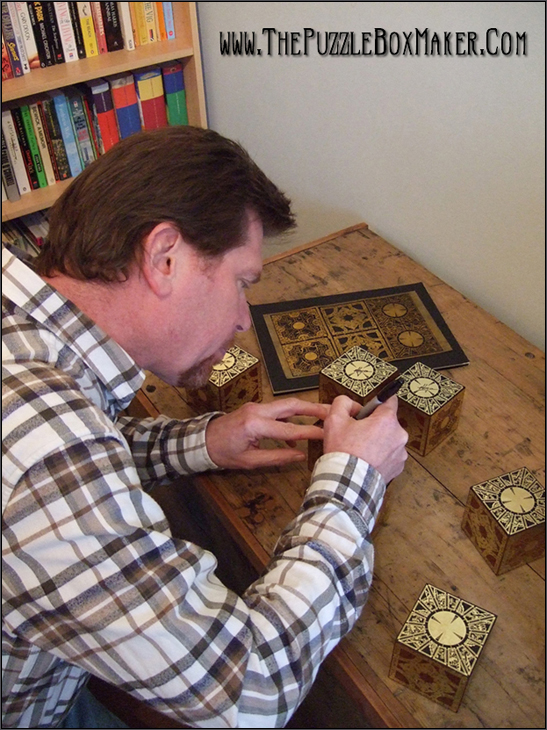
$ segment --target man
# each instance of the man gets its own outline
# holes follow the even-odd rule
[[[289,202],[239,146],[213,132],[182,126],[130,136],[81,173],[51,210],[50,236],[33,270],[3,251],[3,478],[5,727],[82,727],[75,718],[87,697],[83,688],[90,673],[112,683],[180,722],[196,727],[269,727],[284,725],[307,692],[323,659],[355,622],[365,602],[372,575],[372,547],[368,539],[387,484],[404,467],[406,435],[397,423],[395,398],[364,420],[354,420],[357,404],[339,397],[331,407],[291,399],[245,406],[232,414],[211,414],[182,422],[166,418],[138,420],[120,416],[142,383],[145,368],[172,384],[195,386],[206,381],[213,363],[220,360],[235,333],[251,326],[244,290],[260,277],[262,233],[278,233],[294,225]],[[261,449],[262,437],[290,441],[323,437],[325,454],[318,462],[300,512],[282,535],[266,573],[239,598],[215,579],[215,558],[193,543],[173,539],[160,506],[142,489],[153,482],[210,469],[244,468],[286,464],[305,457],[297,448]],[[324,430],[287,421],[296,414],[324,419]]]

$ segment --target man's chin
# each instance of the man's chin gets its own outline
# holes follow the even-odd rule
[[[218,357],[214,356],[205,361],[196,365],[188,370],[180,374],[177,383],[177,387],[183,387],[193,389],[204,387],[207,383],[211,374],[213,366],[220,361]]]

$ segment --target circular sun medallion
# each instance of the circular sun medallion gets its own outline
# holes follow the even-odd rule
[[[504,489],[500,494],[499,499],[504,508],[513,513],[520,514],[525,514],[533,511],[536,505],[536,501],[532,493],[522,487],[516,486],[512,486]]]
[[[418,332],[410,330],[402,332],[398,335],[398,339],[401,344],[407,347],[412,348],[418,348],[423,344],[424,340],[423,336]]]
[[[292,325],[294,330],[301,330],[305,328],[305,323],[301,322],[302,321],[297,321]]]
[[[221,361],[213,366],[213,370],[218,371],[226,371],[233,367],[236,362],[235,356],[231,353],[227,352]]]
[[[396,318],[404,316],[408,312],[407,308],[403,305],[399,303],[389,303],[383,307],[382,311],[389,317]]]
[[[461,643],[465,640],[467,633],[467,629],[464,620],[453,611],[441,610],[434,613],[429,617],[427,626],[429,634],[439,644],[443,646],[455,646]]]
[[[363,381],[370,379],[374,374],[375,370],[372,364],[361,360],[355,360],[346,364],[344,368],[345,374],[350,378],[354,380]]]
[[[412,379],[409,384],[410,391],[416,396],[424,398],[433,398],[440,392],[440,387],[438,383],[431,378],[422,376]]]

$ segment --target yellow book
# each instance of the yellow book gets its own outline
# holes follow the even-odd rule
[[[99,55],[99,51],[94,26],[90,2],[77,2],[78,12],[83,39],[86,57],[94,57]]]
[[[154,42],[158,40],[158,32],[155,17],[155,2],[142,2],[146,33],[149,42]]]
[[[134,36],[138,45],[144,45],[150,42],[147,34],[144,10],[144,5],[148,3],[142,2],[130,2],[130,8],[133,24],[134,22]]]

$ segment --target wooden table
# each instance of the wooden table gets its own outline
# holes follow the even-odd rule
[[[361,224],[266,261],[261,282],[251,289],[248,300],[254,304],[423,282],[471,363],[448,374],[467,388],[458,430],[426,457],[410,456],[403,474],[390,485],[375,532],[376,561],[373,588],[360,621],[326,663],[330,678],[342,685],[373,727],[484,727],[545,728],[544,667],[545,559],[521,567],[497,578],[459,527],[470,486],[526,465],[544,485],[544,356],[542,352]],[[456,714],[387,678],[394,641],[412,606],[427,582],[495,613],[499,617],[469,683],[460,710]],[[310,478],[305,464],[268,470],[211,474],[199,477],[198,486],[209,507],[234,536],[249,562],[259,571],[266,563],[278,536],[298,508]],[[169,388],[150,375],[143,390],[160,412],[179,417],[189,415],[183,391]],[[256,355],[261,355],[253,330],[239,337],[236,343]],[[265,401],[272,398],[267,376],[263,371]],[[302,392],[302,398],[317,399],[317,391]]]

